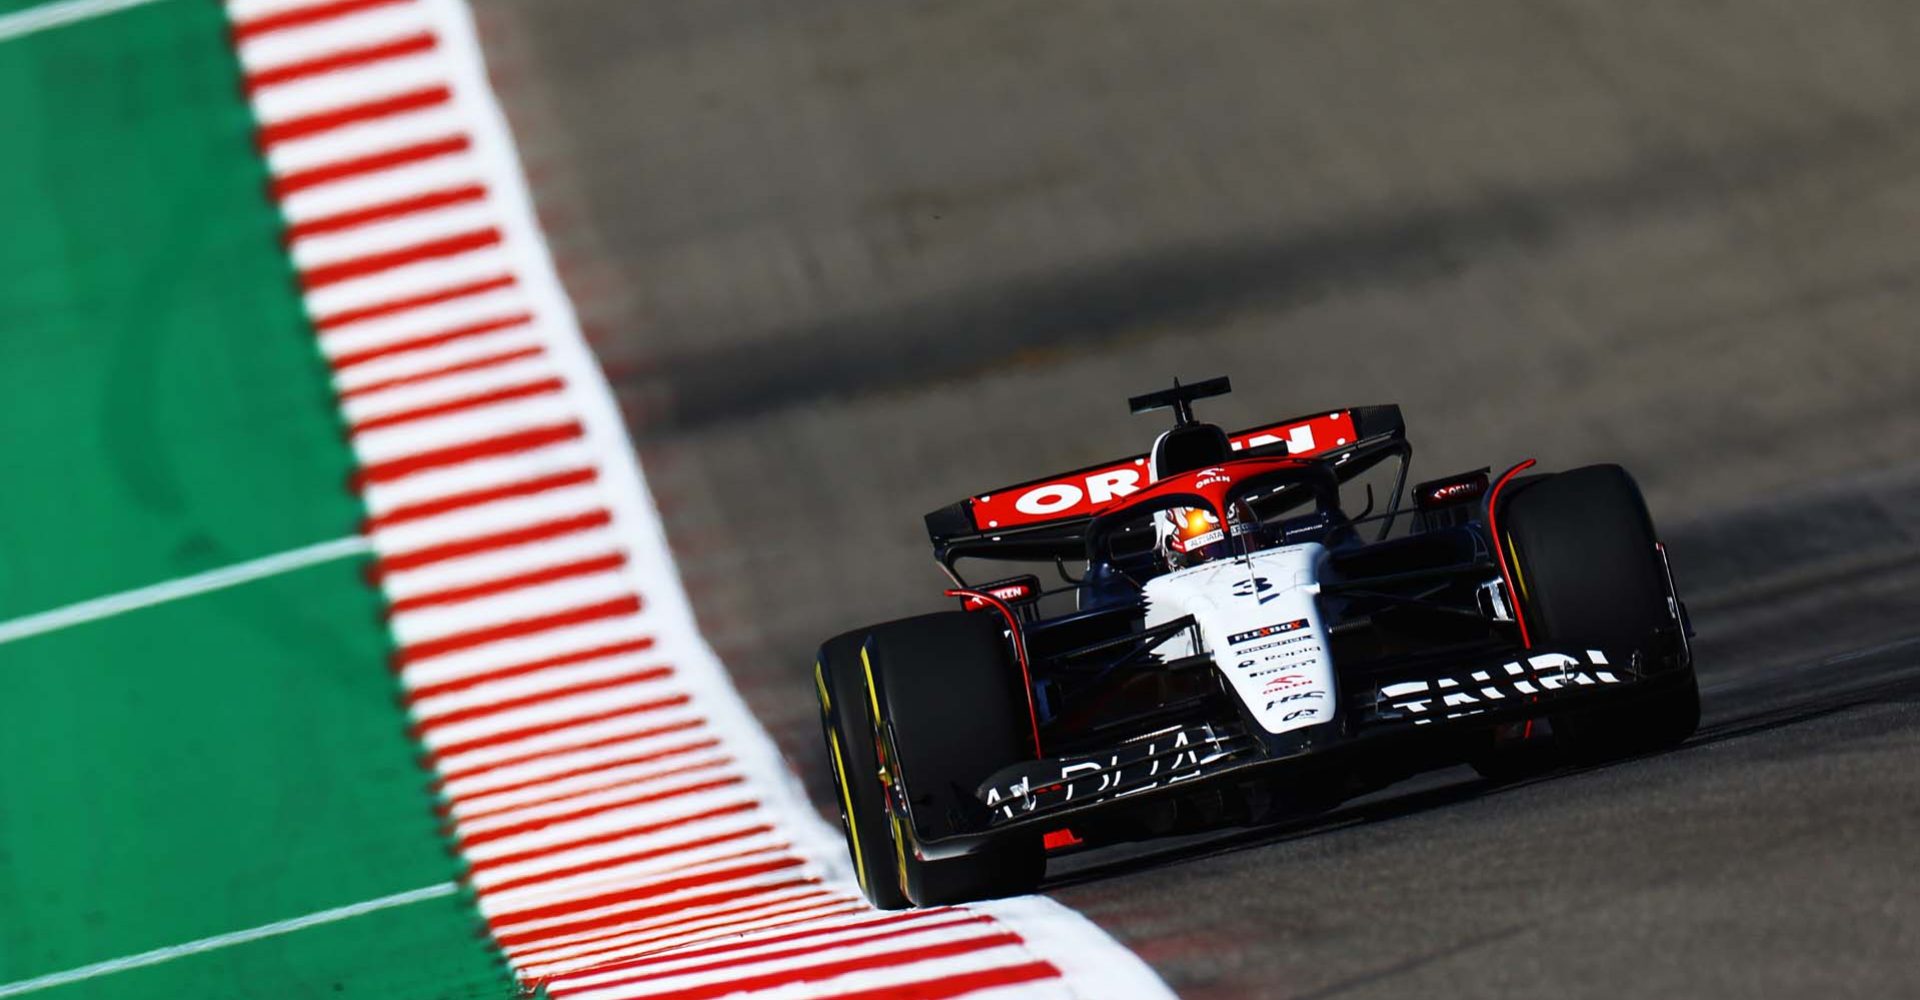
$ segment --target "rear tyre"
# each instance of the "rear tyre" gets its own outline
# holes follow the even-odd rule
[[[1650,646],[1661,631],[1674,625],[1650,516],[1635,482],[1618,465],[1594,465],[1528,482],[1511,493],[1498,517],[1532,637],[1536,643],[1609,643],[1638,649]],[[1700,699],[1691,662],[1664,683],[1659,693],[1628,704],[1552,714],[1550,721],[1558,744],[1574,759],[1605,759],[1677,746],[1697,729]]]
[[[1012,833],[965,855],[935,860],[920,859],[914,844],[983,828],[989,813],[974,791],[992,773],[1033,756],[1029,708],[1000,617],[986,612],[944,612],[891,623],[870,630],[863,649],[871,704],[879,707],[879,738],[893,795],[904,794],[912,825],[897,807],[891,816],[892,845],[901,888],[915,906],[933,906],[1034,891],[1044,873],[1045,853],[1038,833]]]
[[[815,667],[816,693],[821,707],[824,739],[844,834],[859,885],[871,903],[879,909],[901,909],[912,905],[901,888],[893,857],[894,850],[885,807],[885,790],[879,779],[872,720],[860,651],[867,633],[858,630],[830,640],[820,648]]]

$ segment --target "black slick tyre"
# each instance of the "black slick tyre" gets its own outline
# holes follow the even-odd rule
[[[988,811],[975,795],[976,788],[997,770],[1034,756],[1032,728],[1023,682],[999,617],[991,612],[934,613],[869,629],[863,649],[871,703],[878,706],[884,763],[895,797],[904,795],[905,810],[895,809],[892,822],[894,857],[903,891],[915,906],[933,906],[1032,892],[1044,873],[1045,855],[1038,833],[1010,833],[966,854],[936,859],[920,858],[914,845],[985,827]]]
[[[1527,482],[1505,497],[1498,520],[1520,602],[1536,645],[1602,643],[1638,649],[1651,647],[1660,632],[1673,626],[1664,572],[1657,553],[1654,530],[1642,496],[1628,472],[1616,465],[1593,465]],[[1699,718],[1698,688],[1689,663],[1675,675],[1661,680],[1658,694],[1616,706],[1556,713],[1549,718],[1557,744],[1576,760],[1604,759],[1677,746],[1696,730]]]
[[[861,654],[866,634],[864,630],[841,635],[823,644],[817,656],[815,670],[816,693],[821,709],[824,740],[844,835],[860,887],[874,906],[881,909],[902,909],[911,905],[899,882],[885,804],[885,790],[878,777],[874,733]]]

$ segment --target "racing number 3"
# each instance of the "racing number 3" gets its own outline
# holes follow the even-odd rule
[[[1234,595],[1241,597],[1257,597],[1257,603],[1263,604],[1278,597],[1278,594],[1268,594],[1267,592],[1274,589],[1268,578],[1261,576],[1255,576],[1247,579],[1236,581],[1233,588]]]

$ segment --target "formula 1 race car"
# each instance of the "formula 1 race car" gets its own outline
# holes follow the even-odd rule
[[[822,645],[814,674],[847,843],[864,891],[878,907],[926,906],[1031,891],[1043,876],[1048,851],[1313,813],[1420,771],[1465,762],[1498,781],[1572,759],[1601,760],[1677,745],[1696,729],[1700,713],[1686,615],[1638,488],[1613,464],[1535,475],[1528,460],[1495,477],[1484,468],[1418,484],[1403,507],[1411,450],[1398,406],[1369,406],[1318,414],[1231,434],[1193,417],[1193,402],[1230,391],[1224,377],[1132,398],[1134,413],[1172,408],[1175,420],[1146,454],[977,495],[926,515],[928,534],[960,608],[857,629]],[[1064,582],[1046,589],[1035,572],[968,585],[957,568],[964,559],[1033,564]],[[1385,509],[1348,514],[1341,501],[1375,468],[1394,483]]]

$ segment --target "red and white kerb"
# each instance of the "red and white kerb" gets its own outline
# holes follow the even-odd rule
[[[883,996],[1171,996],[1140,961],[1075,913],[1041,898],[888,915],[870,910],[855,887],[837,834],[814,813],[695,628],[611,395],[584,345],[535,223],[507,131],[486,83],[468,11],[460,0],[229,0],[234,39],[304,300],[334,379],[378,558],[372,577],[389,601],[397,672],[486,926],[521,978],[556,997]]]

